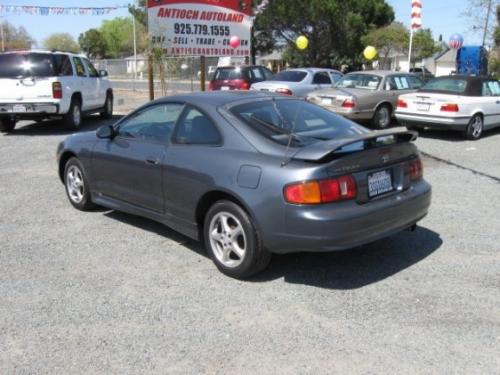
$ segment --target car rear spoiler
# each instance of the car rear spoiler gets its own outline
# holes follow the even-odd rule
[[[310,145],[300,149],[290,158],[295,159],[309,161],[319,161],[338,150],[348,145],[360,142],[365,142],[374,145],[387,143],[387,138],[392,137],[391,144],[394,143],[410,142],[416,139],[418,133],[414,131],[396,130],[387,129],[389,130],[374,131],[354,137],[338,139],[334,139],[326,141],[321,141]]]

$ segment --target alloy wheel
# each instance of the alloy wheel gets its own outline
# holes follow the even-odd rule
[[[241,222],[232,213],[222,211],[216,214],[211,220],[209,228],[209,235],[210,245],[217,260],[226,267],[231,268],[239,266],[243,261],[246,255],[247,243],[245,232]]]
[[[80,169],[77,166],[73,165],[68,168],[66,176],[66,185],[70,199],[77,204],[81,203],[84,197],[84,184],[83,175]]]

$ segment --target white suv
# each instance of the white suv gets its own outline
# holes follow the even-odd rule
[[[34,51],[1,52],[0,57],[0,132],[9,132],[13,130],[17,121],[24,120],[41,120],[47,118],[56,118],[63,119],[64,123],[72,129],[77,129],[81,126],[82,114],[94,113],[99,112],[103,118],[111,118],[113,110],[113,92],[105,71],[98,72],[86,57],[64,52]]]

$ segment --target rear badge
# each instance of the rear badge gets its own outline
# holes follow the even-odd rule
[[[381,160],[384,164],[388,162],[389,162],[390,158],[389,154],[384,154],[383,156],[382,154]]]

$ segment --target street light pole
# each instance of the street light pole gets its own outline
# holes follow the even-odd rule
[[[137,74],[137,50],[136,31],[136,21],[135,12],[133,15],[133,38],[134,58],[134,80],[133,78],[134,85],[133,90],[135,91],[136,86]],[[134,5],[138,4],[135,0]]]
[[[482,46],[484,47],[486,40],[488,30],[489,20],[491,12],[492,4],[492,0],[489,0],[488,5],[488,9],[486,18],[485,23],[484,31],[483,35]]]
[[[4,34],[4,24],[2,20],[0,23],[1,45],[1,49],[3,53],[5,51]]]

